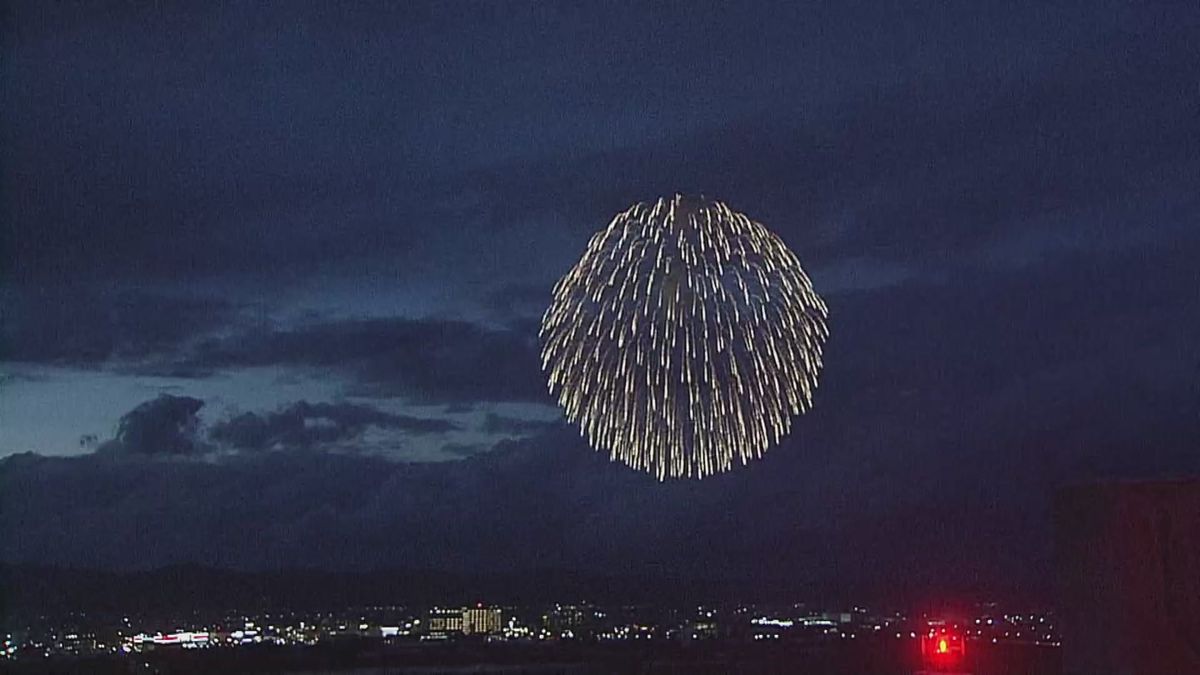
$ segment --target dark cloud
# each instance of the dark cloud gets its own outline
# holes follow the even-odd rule
[[[984,3],[968,14],[946,6],[929,12],[803,8],[773,2],[737,11],[684,12],[668,37],[651,32],[664,19],[649,7],[612,11],[533,9],[479,24],[473,12],[445,8],[438,40],[415,28],[407,10],[376,6],[348,12],[180,9],[170,13],[50,11],[20,3],[10,30],[19,32],[4,92],[26,104],[9,111],[5,212],[12,216],[14,274],[21,279],[190,277],[262,275],[285,284],[337,270],[377,278],[471,280],[482,287],[550,281],[574,259],[587,234],[632,200],[682,188],[723,197],[772,223],[811,257],[855,257],[923,264],[995,241],[1015,228],[1049,227],[1064,238],[1105,236],[1122,224],[1098,222],[1095,211],[1143,213],[1188,200],[1197,161],[1185,152],[1194,116],[1194,8],[1143,7]],[[514,48],[537,77],[509,66]],[[869,33],[871,50],[846,49]],[[1077,210],[1086,220],[1054,219]],[[106,30],[88,30],[88,15]]]
[[[5,293],[0,298],[5,320],[0,326],[0,348],[6,361],[84,368],[106,368],[127,374],[188,379],[210,377],[220,372],[259,366],[282,366],[339,371],[354,383],[349,393],[373,397],[402,397],[467,406],[480,401],[546,401],[538,354],[536,322],[513,318],[501,327],[489,327],[465,320],[388,318],[323,320],[314,318],[299,324],[283,324],[241,312],[244,308],[219,299],[190,295],[170,295],[130,291],[96,292],[59,288]]]
[[[262,414],[247,412],[213,424],[208,431],[208,437],[214,442],[240,450],[289,449],[301,449],[328,444],[352,441],[358,438],[370,427],[400,431],[412,434],[440,434],[458,429],[458,424],[444,419],[422,418],[385,412],[370,406],[348,403],[312,403],[300,401],[274,412]]]
[[[493,329],[466,321],[389,318],[318,322],[289,328],[276,328],[203,340],[195,350],[166,367],[192,369],[203,372],[252,366],[278,365],[341,370],[355,380],[349,394],[372,397],[400,397],[430,403],[466,403],[482,401],[548,401],[540,369],[536,332],[526,327]]]
[[[448,443],[443,446],[442,451],[457,457],[470,457],[482,454],[491,450],[493,446],[476,443],[472,444],[452,443]]]
[[[518,222],[546,209],[537,196],[564,193],[577,201],[561,208],[562,222],[578,224],[581,238],[633,199],[650,199],[676,190],[706,192],[749,212],[783,235],[810,265],[832,266],[850,260],[868,267],[891,263],[904,266],[912,275],[935,279],[947,270],[1001,260],[1024,262],[1063,250],[1092,251],[1139,241],[1135,228],[1178,236],[1198,204],[1189,185],[1200,176],[1200,161],[1178,139],[1193,137],[1196,98],[1190,73],[1200,62],[1185,31],[1171,31],[1150,42],[1145,36],[1113,33],[1033,74],[1013,79],[975,74],[923,81],[853,97],[812,116],[783,116],[769,109],[676,139],[579,158],[547,158],[476,176],[497,199],[497,222]],[[1124,54],[1120,63],[1111,62],[1113,53]],[[564,254],[562,271],[574,259]],[[586,184],[587,195],[572,190]]]
[[[115,437],[97,448],[98,453],[149,456],[186,456],[204,452],[206,447],[198,437],[199,420],[197,414],[205,403],[197,398],[164,394],[144,403],[122,416]]]
[[[483,423],[480,428],[483,432],[491,434],[516,435],[526,435],[545,431],[563,424],[562,420],[547,420],[513,417],[492,413],[488,413],[485,417]]]
[[[213,462],[166,465],[127,457],[118,463],[101,456],[60,459],[19,456],[0,462],[0,526],[23,535],[0,542],[0,556],[4,561],[126,568],[190,561],[230,567],[435,568],[475,573],[550,568],[611,572],[669,572],[674,575],[753,577],[747,584],[785,578],[799,587],[815,584],[858,589],[902,577],[906,588],[1033,586],[1049,568],[1051,551],[1049,512],[1044,500],[1061,476],[1154,475],[1195,466],[1194,448],[1178,436],[1180,428],[1167,411],[1149,416],[1068,419],[1018,443],[964,423],[955,427],[952,447],[926,448],[943,436],[939,427],[906,434],[890,423],[878,429],[849,421],[823,401],[792,437],[755,464],[703,482],[659,482],[607,460],[586,446],[572,429],[551,430],[480,454],[462,447],[463,461],[432,464],[401,464],[359,455],[315,453],[250,453]],[[984,450],[979,466],[962,467],[961,446]],[[1103,413],[1118,412],[1126,402],[1118,398]]]
[[[413,436],[436,436],[460,430],[460,425],[452,420],[392,413],[367,405],[344,402],[318,402],[298,401],[271,412],[243,412],[205,426],[196,413],[205,405],[201,399],[164,394],[139,405],[121,417],[115,437],[101,444],[95,435],[86,435],[79,440],[80,448],[105,456],[203,457],[209,461],[219,461],[227,452],[278,450],[290,451],[363,450],[378,449],[378,439],[369,444],[364,437],[370,429]],[[387,449],[395,451],[399,447],[394,441]]]
[[[234,454],[213,462],[162,465],[133,456],[62,459],[17,456],[0,464],[0,529],[23,533],[0,544],[3,560],[122,567],[189,561],[228,566],[433,567],[474,572],[541,567],[609,571],[650,571],[741,576],[874,588],[902,579],[906,587],[957,585],[995,589],[1008,583],[1043,589],[1052,560],[1049,499],[1058,486],[1079,480],[1168,476],[1200,470],[1200,391],[1198,387],[1200,315],[1189,283],[1200,242],[1147,256],[1126,254],[964,275],[944,284],[913,284],[836,295],[827,368],[812,411],[799,418],[792,434],[760,461],[705,481],[658,483],[589,449],[573,428],[555,424],[491,448],[451,443],[444,452],[465,457],[456,463],[404,464],[365,456],[315,452]],[[512,429],[509,419],[495,417],[492,428]],[[380,419],[372,412],[355,412],[355,421]],[[193,523],[184,536],[175,525]]]
[[[485,308],[497,318],[503,321],[517,321],[533,319],[539,319],[551,301],[551,288],[543,284],[513,284],[497,290],[488,295],[485,300]]]
[[[268,57],[235,41],[229,50],[178,51],[176,42],[140,27],[170,20],[133,11],[104,19],[133,36],[128,53],[113,54],[109,36],[91,35],[71,12],[35,12],[25,7],[18,25],[49,40],[65,22],[82,42],[66,56],[156,54],[128,71],[95,73],[97,58],[81,63],[97,77],[78,82],[74,71],[39,78],[27,61],[16,78],[51,102],[74,82],[96,90],[96,100],[69,101],[98,115],[64,118],[73,107],[57,105],[34,121],[39,135],[51,121],[69,130],[45,141],[77,140],[56,156],[21,136],[8,196],[18,279],[89,272],[102,279],[144,275],[232,280],[262,272],[280,286],[333,273],[376,279],[405,275],[443,290],[465,283],[502,330],[443,320],[387,319],[243,327],[222,302],[193,298],[100,298],[21,287],[1,329],[8,359],[74,365],[120,360],[128,373],[194,378],[249,365],[275,364],[335,368],[356,380],[351,393],[442,401],[545,400],[537,374],[534,319],[544,306],[552,281],[575,261],[589,233],[630,202],[679,189],[709,192],[749,211],[785,236],[825,285],[935,281],[997,261],[1024,264],[1071,249],[1087,254],[1184,236],[1197,207],[1194,189],[1200,167],[1186,140],[1193,137],[1195,55],[1185,19],[1166,22],[1161,11],[1089,13],[1087,22],[1066,21],[1071,10],[995,9],[979,44],[1026,45],[1027,63],[956,45],[972,54],[961,67],[922,61],[896,45],[912,38],[886,31],[879,38],[914,59],[903,82],[868,77],[859,85],[838,84],[810,109],[812,89],[829,83],[784,80],[739,108],[736,97],[713,96],[714,113],[700,123],[677,126],[656,117],[651,131],[612,126],[616,141],[549,144],[535,152],[461,156],[410,176],[405,125],[386,126],[366,110],[330,111],[325,106],[346,97],[304,97],[289,62],[329,75],[358,65],[336,46],[373,22],[299,12],[288,24],[320,26],[329,41],[316,45],[289,30],[214,18],[212,33],[179,29],[181,39],[203,44],[261,32],[279,44]],[[259,110],[254,93],[271,84],[299,98],[288,122],[318,130],[251,152],[276,124],[267,114],[212,115],[176,99],[176,70],[220,74],[198,85],[206,92],[233,86],[239,96],[211,96],[240,112]],[[136,117],[136,128],[161,141],[143,155],[122,153],[107,175],[60,181],[114,154],[107,134],[86,125],[117,113],[96,103],[107,96]],[[607,73],[611,45],[602,40],[576,55]],[[173,115],[150,114],[133,104],[143,95],[168,100]],[[821,24],[856,36],[858,18],[831,13]],[[682,39],[675,48],[715,67],[724,61]],[[505,112],[525,121],[534,98],[517,98]],[[485,112],[461,101],[423,101],[425,108],[462,105],[468,118]],[[679,72],[656,86],[683,88],[693,75]],[[707,34],[719,26],[694,18],[682,29]],[[377,92],[382,108],[412,86]],[[342,164],[344,174],[307,159],[314,154]],[[399,20],[394,11],[374,8],[382,26]],[[791,49],[782,27],[763,38]],[[726,20],[755,24],[763,8]],[[556,105],[594,94],[570,88]],[[667,67],[644,53],[639,68]],[[333,134],[324,124],[329,118],[346,122]],[[1067,50],[1046,35],[1078,41]],[[838,67],[872,70],[867,64],[846,62]],[[581,20],[570,12],[549,22]]]
[[[239,308],[224,300],[190,295],[170,295],[132,290],[103,291],[71,286],[33,287],[9,287],[8,292],[0,294],[0,312],[5,317],[0,326],[0,350],[5,360],[67,366],[94,367],[111,362],[134,361],[177,354],[188,342],[211,331],[225,327],[235,320]]]

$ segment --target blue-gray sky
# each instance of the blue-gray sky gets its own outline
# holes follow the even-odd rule
[[[940,576],[1004,585],[1038,578],[1050,555],[1047,503],[1056,485],[1077,480],[1172,475],[1200,470],[1200,199],[1200,13],[1193,2],[615,3],[14,3],[4,19],[3,126],[0,448],[4,460],[3,559],[124,568],[190,560],[239,567],[413,565],[470,568],[480,555],[521,564],[742,572],[771,554],[771,571],[828,580]],[[828,363],[814,409],[763,462],[699,485],[664,485],[596,459],[559,421],[538,369],[536,323],[554,281],[573,264],[591,233],[632,202],[678,191],[705,192],[768,224],[798,253],[832,310]],[[181,538],[171,524],[195,512],[209,523]],[[229,520],[237,513],[259,524],[252,540]],[[863,561],[892,560],[895,574]]]

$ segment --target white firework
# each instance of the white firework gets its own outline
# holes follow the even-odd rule
[[[558,282],[541,326],[542,360],[551,392],[594,448],[658,478],[707,477],[759,457],[790,430],[792,417],[810,408],[820,373],[828,312],[793,252],[770,230],[719,202],[677,196],[650,204],[638,203],[616,216],[607,227],[594,235],[580,261]]]

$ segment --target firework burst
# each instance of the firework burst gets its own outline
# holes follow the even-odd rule
[[[607,227],[594,235],[580,261],[558,282],[541,325],[542,361],[551,389],[568,417],[596,449],[659,478],[704,477],[756,459],[790,430],[792,417],[811,407],[827,335],[827,310],[793,253],[770,230],[719,202],[677,196],[650,204],[640,203],[617,215]]]

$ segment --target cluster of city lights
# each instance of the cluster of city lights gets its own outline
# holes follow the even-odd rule
[[[369,612],[239,616],[183,625],[167,630],[135,630],[136,621],[125,618],[112,625],[83,629],[29,628],[5,634],[0,658],[133,654],[163,650],[231,648],[255,645],[314,645],[346,636],[392,643],[469,640],[488,642],[535,642],[580,641],[601,642],[739,640],[755,642],[891,639],[919,642],[931,655],[961,653],[968,643],[1013,643],[1060,647],[1053,617],[1046,614],[1010,614],[982,612],[973,618],[953,621],[898,613],[873,613],[861,608],[838,612],[813,611],[797,605],[769,610],[747,605],[719,608],[707,606],[678,609],[643,607],[602,608],[591,604],[557,604],[541,610],[478,605],[420,610],[390,608]]]

